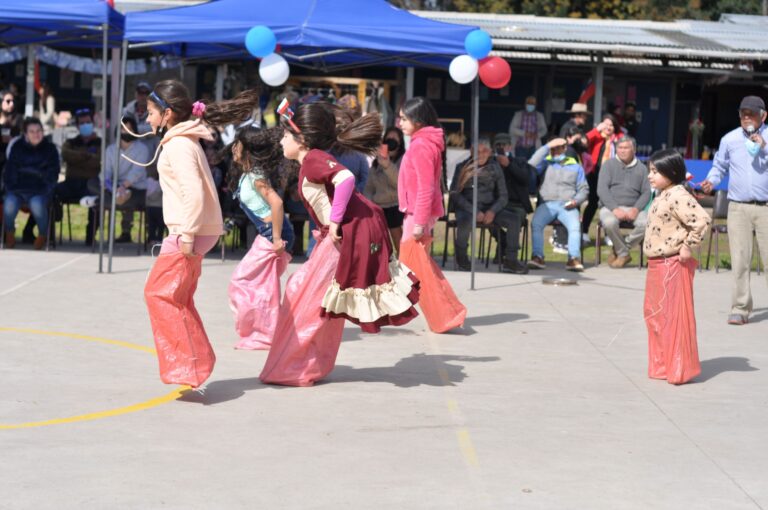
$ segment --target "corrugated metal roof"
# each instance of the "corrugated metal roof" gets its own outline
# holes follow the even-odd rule
[[[476,25],[488,31],[494,40],[494,48],[498,50],[528,50],[614,53],[692,58],[709,58],[739,60],[768,60],[768,18],[757,16],[742,16],[730,15],[719,22],[684,20],[668,22],[551,18],[526,15],[511,15],[426,11],[414,11],[415,14],[439,21]]]

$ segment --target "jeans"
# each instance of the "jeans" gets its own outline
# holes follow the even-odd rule
[[[581,252],[581,226],[579,220],[579,208],[565,209],[565,201],[545,201],[535,211],[532,221],[532,255],[537,257],[544,258],[544,239],[543,230],[550,223],[556,219],[562,223],[566,228],[568,232],[568,254],[570,258],[580,258]]]
[[[241,202],[241,208],[249,219],[254,225],[259,235],[263,236],[271,242],[274,242],[273,237],[273,230],[271,222],[265,222],[245,206]],[[285,250],[290,253],[294,242],[294,233],[292,225],[287,216],[285,215],[282,228],[281,237],[286,243]]]
[[[37,194],[34,192],[16,192],[6,191],[4,197],[3,212],[4,210],[4,224],[6,232],[15,232],[15,219],[21,207],[26,204],[29,208],[38,226],[38,235],[43,236],[47,236],[49,222],[48,207],[50,200],[50,196],[46,194]]]

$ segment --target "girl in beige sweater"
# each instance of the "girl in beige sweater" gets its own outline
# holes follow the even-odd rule
[[[160,364],[161,379],[166,383],[198,387],[209,377],[215,362],[215,356],[195,307],[193,297],[201,271],[202,257],[215,245],[223,231],[222,214],[215,185],[200,140],[212,140],[208,125],[214,126],[243,122],[258,103],[258,93],[248,90],[232,100],[209,104],[193,102],[186,87],[178,81],[167,80],[157,83],[148,98],[148,121],[154,133],[160,137],[158,166],[159,180],[163,193],[163,217],[170,233],[163,241],[161,250],[145,285],[145,294]]]
[[[684,187],[686,168],[682,156],[674,150],[668,149],[655,152],[649,160],[649,182],[656,191],[656,197],[650,206],[643,247],[645,254],[649,257],[645,296],[644,313],[649,339],[649,356],[648,373],[650,378],[665,379],[672,384],[682,384],[696,377],[701,371],[698,355],[693,297],[693,279],[697,262],[692,257],[692,250],[700,244],[705,231],[709,228],[712,219]]]

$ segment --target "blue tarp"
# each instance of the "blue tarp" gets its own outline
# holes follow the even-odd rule
[[[3,0],[0,4],[0,44],[11,46],[25,44],[42,44],[55,46],[98,47],[102,45],[102,37],[101,26],[105,24],[109,26],[110,45],[119,45],[124,27],[124,16],[113,9],[104,0]]]
[[[218,0],[207,4],[163,10],[127,13],[125,38],[132,43],[148,42],[167,43],[163,49],[173,48],[176,53],[190,58],[223,57],[242,58],[248,56],[244,46],[245,34],[255,25],[267,25],[275,34],[283,56],[293,63],[326,64],[380,63],[417,65],[439,63],[444,66],[455,56],[465,52],[463,43],[467,33],[476,27],[431,21],[395,7],[383,0]],[[335,52],[319,56],[319,52]]]

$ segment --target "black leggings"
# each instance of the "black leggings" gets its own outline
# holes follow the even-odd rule
[[[588,233],[590,225],[598,209],[599,198],[597,193],[598,179],[598,170],[597,169],[586,176],[589,187],[588,202],[586,207],[584,210],[582,218],[582,233]]]

